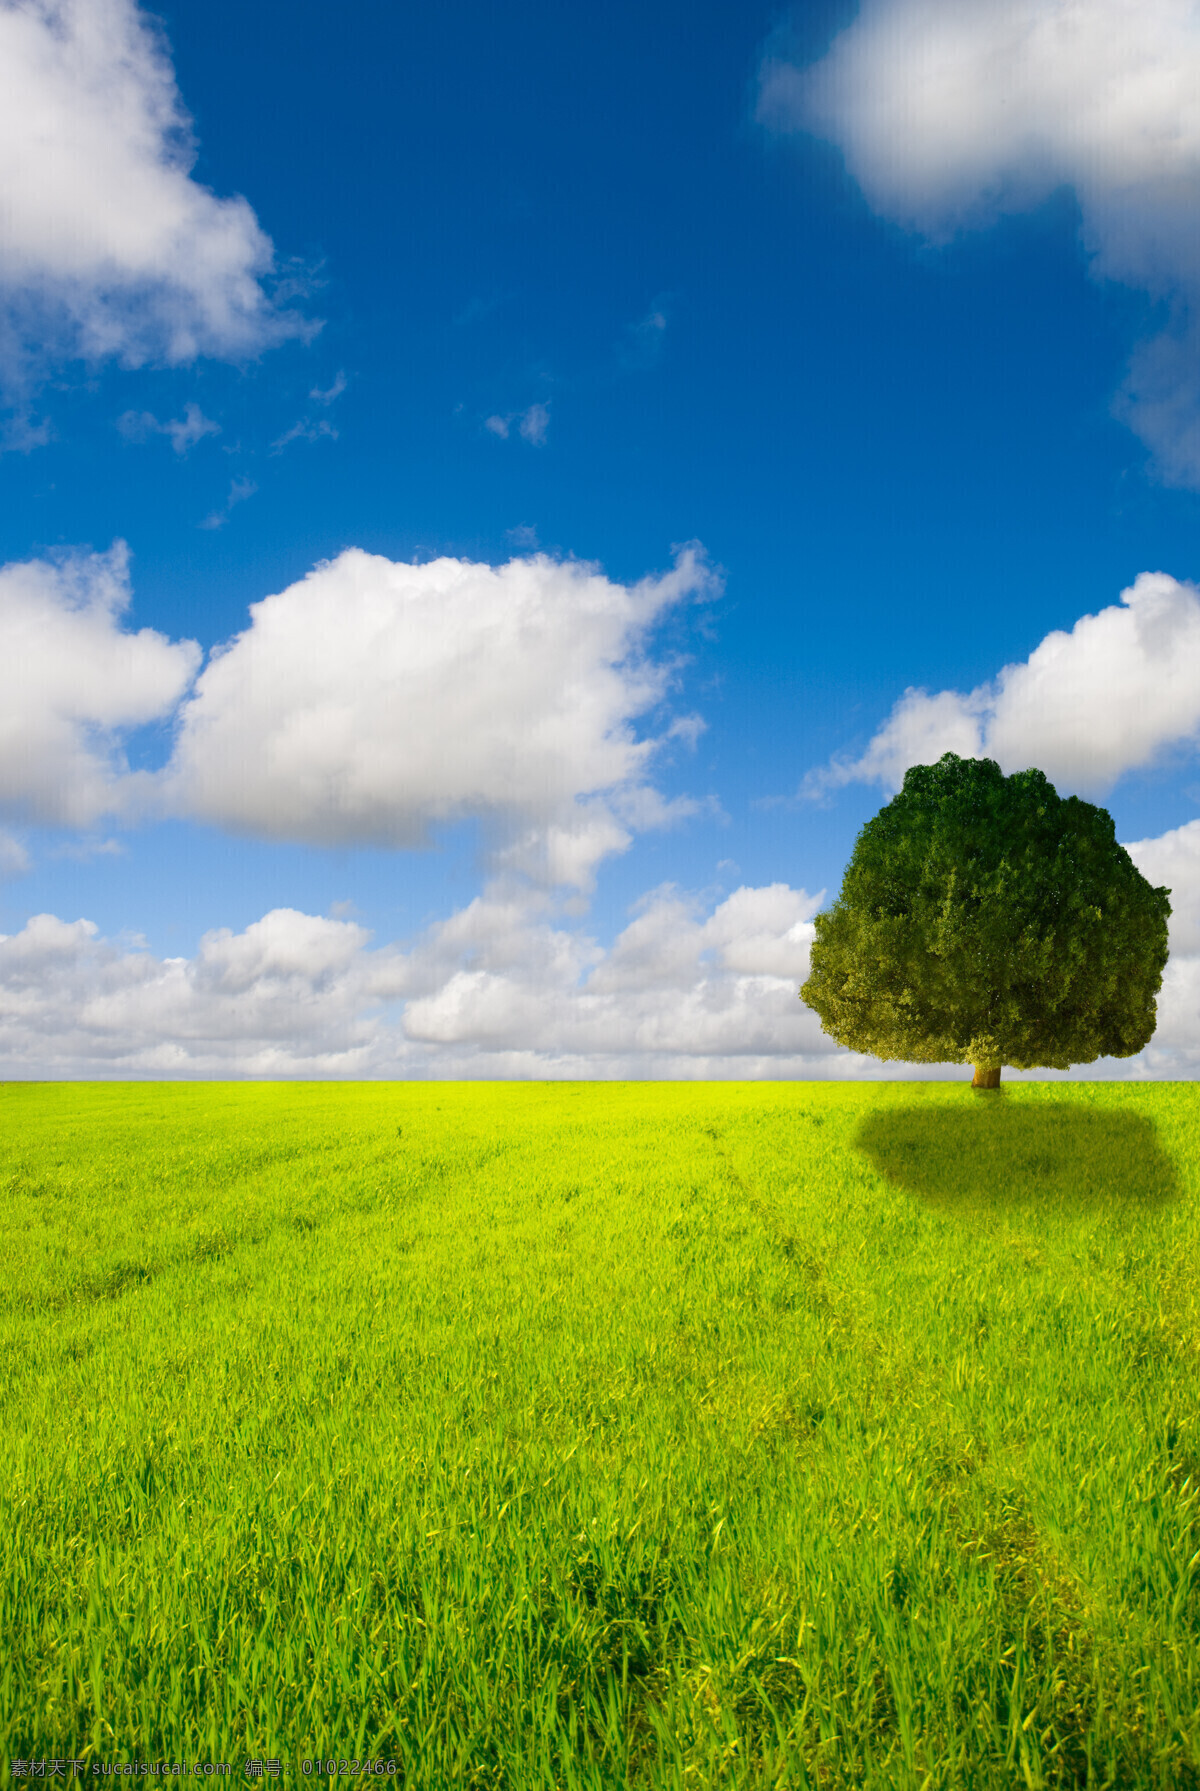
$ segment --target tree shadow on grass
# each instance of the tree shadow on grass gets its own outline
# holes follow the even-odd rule
[[[1009,1106],[992,1094],[974,1095],[962,1109],[944,1107],[928,1110],[905,1106],[879,1111],[863,1120],[852,1142],[890,1184],[912,1191],[931,1204],[948,1207],[984,1205],[1009,1208],[1026,1204],[1054,1204],[1078,1212],[1120,1201],[1153,1209],[1179,1197],[1182,1190],[1176,1166],[1160,1145],[1156,1125],[1139,1113],[1088,1110],[1064,1101]]]

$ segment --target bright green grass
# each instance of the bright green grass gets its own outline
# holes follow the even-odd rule
[[[297,1785],[304,1757],[392,1760],[407,1787],[912,1787],[1200,1787],[1200,1391],[1197,1387],[1200,1097],[1195,1085],[1025,1084],[982,1096],[962,1084],[12,1085],[0,1087],[3,1471],[0,1491],[0,1758],[233,1762],[277,1757]]]

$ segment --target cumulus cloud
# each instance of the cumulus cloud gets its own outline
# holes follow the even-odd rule
[[[194,957],[158,959],[143,945],[121,946],[100,938],[94,924],[41,915],[0,943],[0,1071],[17,1076],[192,1076],[743,1079],[961,1079],[964,1066],[889,1065],[834,1047],[797,995],[806,974],[819,897],[778,884],[739,890],[711,907],[670,887],[653,892],[609,949],[556,921],[549,900],[492,886],[461,912],[432,927],[408,950],[372,946],[366,930],[352,921],[276,909],[238,934],[222,929],[205,935]],[[1085,1066],[1086,1077],[1188,1076],[1200,1068],[1200,956],[1168,964],[1155,1040],[1139,1058]]]
[[[354,924],[277,909],[236,936],[224,929],[205,935],[194,958],[159,959],[143,948],[126,949],[99,937],[93,922],[38,915],[13,937],[0,938],[0,1061],[19,1075],[185,1075],[226,1073],[263,1076],[360,1074],[371,1064],[377,1040],[369,1015],[387,986],[388,953],[364,953],[366,933]]]
[[[1053,631],[1024,662],[1004,667],[996,679],[969,692],[906,690],[858,760],[838,759],[806,780],[805,793],[815,795],[832,786],[855,781],[878,782],[895,792],[909,765],[934,762],[945,752],[994,758],[1007,773],[1037,765],[1053,781],[1083,794],[1101,795],[1126,772],[1152,764],[1171,748],[1194,747],[1200,730],[1200,591],[1161,572],[1144,572],[1121,595],[1121,603],[1080,619],[1071,631]]]
[[[670,887],[653,893],[607,953],[586,937],[564,931],[515,902],[484,896],[432,931],[409,961],[415,994],[404,1011],[407,1037],[439,1045],[605,1064],[691,1063],[697,1065],[741,1058],[765,1061],[821,1049],[819,1023],[796,999],[813,935],[811,919],[821,900],[781,884],[764,889],[741,889],[704,917],[697,904]]]
[[[804,70],[775,55],[762,68],[760,118],[778,129],[806,129],[835,143],[874,210],[937,243],[1035,205],[1064,184],[1073,187],[1080,206],[1082,237],[1093,275],[1138,289],[1167,309],[1166,329],[1136,349],[1116,410],[1153,450],[1161,477],[1176,484],[1200,484],[1200,248],[1193,223],[1200,198],[1200,12],[1187,0],[949,0],[866,0],[819,63]]]
[[[1200,955],[1200,820],[1195,820],[1160,836],[1128,843],[1125,848],[1144,877],[1154,886],[1170,888],[1172,911],[1169,924],[1171,952],[1180,956]]]
[[[277,909],[238,935],[223,929],[206,935],[193,959],[159,959],[143,947],[124,948],[100,938],[93,923],[39,915],[13,937],[0,938],[0,1062],[23,1075],[462,1075],[741,1076],[794,1074],[810,1058],[830,1064],[832,1049],[798,999],[819,898],[777,885],[739,891],[707,913],[672,889],[657,891],[607,953],[588,937],[555,924],[545,897],[519,899],[495,886],[464,910],[430,929],[409,952],[370,948],[368,933],[354,922]]]
[[[130,596],[127,549],[118,542],[109,553],[13,564],[0,568],[0,808],[19,819],[86,827],[102,815],[126,807],[150,775],[128,773],[121,738],[127,730],[170,716],[201,661],[194,641],[172,642],[149,628],[133,633],[122,624]]]
[[[1158,999],[1158,1026],[1154,1037],[1139,1058],[1129,1060],[1130,1077],[1193,1081],[1200,1073],[1200,955],[1170,958],[1164,972],[1163,987]]]
[[[1129,1061],[1134,1074],[1166,1078],[1194,1078],[1200,1074],[1200,821],[1193,821],[1159,836],[1124,844],[1140,873],[1155,886],[1169,888],[1172,911],[1168,924],[1170,953],[1158,1002],[1158,1023],[1155,1035],[1144,1052]]]
[[[183,418],[159,422],[152,413],[127,411],[118,419],[117,427],[127,440],[143,443],[152,433],[168,436],[176,454],[183,456],[192,445],[206,436],[221,433],[221,425],[204,416],[197,404],[190,402],[186,404]]]
[[[249,628],[216,649],[189,695],[201,658],[198,646],[122,625],[130,594],[126,549],[119,543],[111,553],[0,567],[0,815],[86,827],[102,816],[195,818],[261,838],[333,845],[425,846],[437,824],[478,820],[495,866],[546,883],[589,887],[598,863],[647,828],[662,827],[698,809],[689,799],[666,800],[652,782],[653,761],[676,740],[692,747],[704,723],[695,715],[664,719],[658,733],[635,726],[666,701],[678,663],[652,654],[651,630],[676,605],[715,594],[720,583],[695,546],[679,550],[673,570],[626,587],[591,566],[535,554],[497,567],[450,559],[407,565],[352,549],[252,608]],[[173,721],[173,753],[162,771],[129,773],[122,744],[130,729]],[[216,527],[255,487],[235,479],[226,505],[201,526]]]
[[[131,0],[0,0],[0,307],[4,311],[9,379],[20,364],[54,355],[116,360],[126,366],[187,363],[202,355],[241,360],[291,336],[310,334],[313,326],[277,307],[264,284],[273,270],[273,248],[244,197],[219,197],[191,177],[197,153],[161,31]]]
[[[261,837],[331,844],[422,845],[436,823],[479,818],[506,864],[534,876],[586,886],[599,859],[630,844],[633,830],[666,822],[686,810],[664,803],[649,782],[650,763],[662,741],[638,737],[633,724],[666,697],[673,671],[647,652],[647,633],[671,606],[716,591],[716,581],[697,549],[687,548],[668,574],[625,587],[591,567],[538,555],[494,567],[448,558],[417,566],[350,549],[283,592],[252,606],[251,627],[214,654],[181,712],[177,745],[162,791],[166,808]]]

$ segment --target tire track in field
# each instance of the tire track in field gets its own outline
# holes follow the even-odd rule
[[[788,1227],[778,1209],[765,1199],[737,1165],[730,1151],[722,1142],[722,1136],[713,1125],[705,1125],[700,1129],[712,1143],[713,1153],[720,1163],[727,1179],[763,1226],[770,1240],[806,1284],[806,1293],[810,1304],[823,1313],[831,1314],[836,1308],[827,1279],[825,1265],[808,1247],[806,1240]]]

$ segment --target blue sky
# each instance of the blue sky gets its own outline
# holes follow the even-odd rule
[[[1105,804],[1148,875],[1175,888],[1171,966],[1150,1051],[1075,1074],[1192,1076],[1200,1050],[1200,598],[1200,369],[1193,211],[1200,198],[1200,29],[1181,0],[1139,5],[874,0],[858,7],[496,7],[163,5],[153,19],[126,0],[3,0],[0,43],[11,84],[0,147],[0,348],[5,452],[0,457],[0,829],[0,1047],[8,1075],[843,1075],[908,1073],[836,1051],[797,1001],[818,897],[835,895],[856,834],[915,761],[978,750]]]

